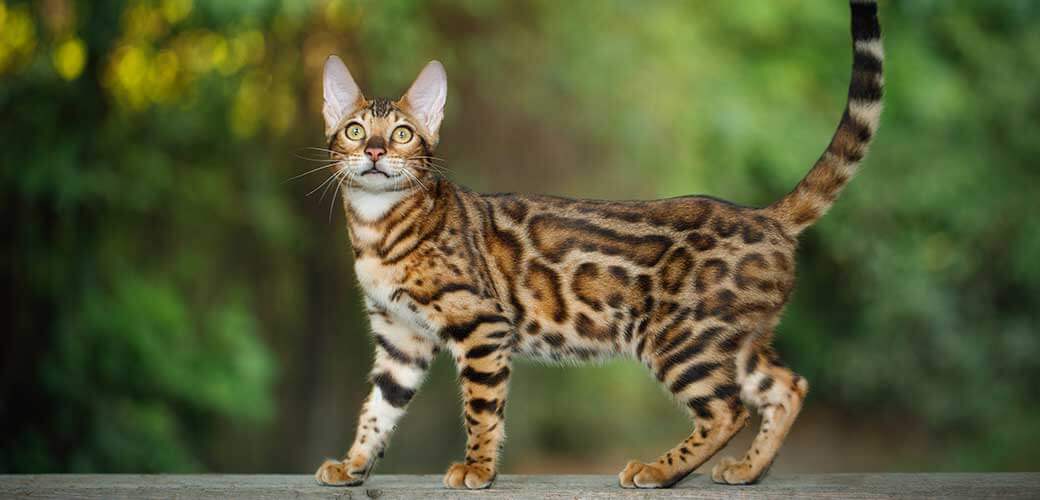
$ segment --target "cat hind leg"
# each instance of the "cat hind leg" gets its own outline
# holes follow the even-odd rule
[[[762,417],[761,426],[747,453],[739,460],[727,457],[714,467],[712,473],[713,481],[724,484],[749,484],[758,481],[765,473],[776,457],[780,447],[798,415],[808,391],[808,384],[806,380],[783,365],[771,350],[768,354],[752,353],[753,359],[748,363],[749,369],[741,382],[740,397],[748,405],[756,408]]]

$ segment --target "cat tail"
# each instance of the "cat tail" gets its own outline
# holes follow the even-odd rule
[[[826,150],[806,176],[792,191],[766,209],[773,218],[777,218],[792,235],[800,233],[825,214],[845,186],[856,172],[878,127],[882,107],[883,83],[883,50],[876,0],[851,0],[851,28],[853,44],[853,64],[845,111],[834,135]]]

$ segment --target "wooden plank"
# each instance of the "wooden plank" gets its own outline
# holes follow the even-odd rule
[[[712,483],[709,478],[701,474],[692,475],[674,488],[663,490],[630,490],[619,488],[616,477],[603,475],[528,476],[502,475],[491,489],[479,492],[466,492],[444,489],[439,475],[375,475],[362,486],[346,488],[323,487],[316,484],[311,476],[297,475],[0,475],[0,497],[116,499],[121,498],[165,499],[172,498],[375,498],[386,499],[407,498],[440,499],[470,497],[505,499],[622,498],[849,498],[916,498],[933,497],[958,498],[1040,498],[1040,473],[1012,473],[978,474],[951,473],[947,474],[802,474],[769,476],[760,484],[748,486],[725,486]]]

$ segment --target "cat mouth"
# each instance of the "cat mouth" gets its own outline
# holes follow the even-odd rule
[[[381,175],[389,179],[391,175],[381,170],[374,166],[366,170],[361,173],[361,176],[374,175]]]

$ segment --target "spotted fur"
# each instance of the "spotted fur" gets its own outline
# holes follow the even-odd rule
[[[471,192],[436,175],[430,161],[442,110],[425,108],[443,90],[423,74],[402,101],[355,99],[345,116],[329,115],[340,125],[363,123],[370,138],[353,142],[332,126],[329,144],[344,173],[344,202],[357,273],[371,322],[376,353],[370,394],[362,408],[356,439],[345,459],[325,462],[315,475],[322,484],[357,484],[365,479],[439,349],[449,352],[458,369],[467,439],[464,461],[451,466],[443,481],[451,488],[486,488],[494,481],[504,430],[508,383],[514,356],[553,361],[576,361],[617,356],[633,358],[644,364],[696,420],[692,434],[652,462],[630,461],[618,477],[622,487],[668,487],[704,463],[747,423],[750,406],[762,413],[763,423],[748,453],[739,460],[726,458],[711,473],[719,483],[742,484],[757,481],[769,467],[800,409],[808,389],[807,381],[784,366],[770,345],[773,332],[794,285],[796,236],[824,213],[854,173],[878,125],[882,87],[882,53],[875,1],[852,0],[853,70],[846,109],[828,149],[791,193],[767,208],[747,208],[709,197],[691,196],[655,201],[593,201],[518,194],[485,195]],[[401,178],[374,188],[356,177],[356,161],[373,145],[387,149],[387,179]],[[418,136],[406,145],[392,142],[389,135],[399,126],[409,126]]]

